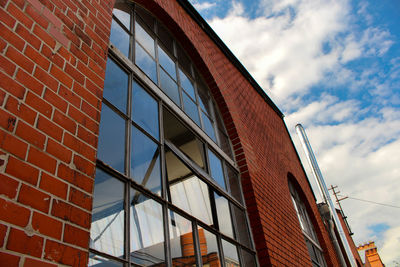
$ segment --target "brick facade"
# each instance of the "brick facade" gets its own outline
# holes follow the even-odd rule
[[[0,0],[0,216],[0,264],[6,266],[54,266],[58,265],[79,266],[87,265],[95,165],[102,95],[111,23],[111,13],[114,0],[86,0],[82,1],[62,0]],[[151,11],[169,28],[191,57],[211,89],[221,111],[234,147],[236,160],[240,169],[247,207],[260,265],[265,266],[310,266],[311,262],[289,192],[288,179],[294,179],[303,193],[328,264],[332,266],[339,266],[333,247],[318,212],[311,190],[283,120],[263,98],[202,29],[184,10],[176,1],[155,0],[137,1]]]

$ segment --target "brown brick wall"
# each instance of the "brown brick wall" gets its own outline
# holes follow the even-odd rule
[[[10,1],[0,0],[0,227],[0,262],[10,266],[54,266],[58,264],[82,266],[87,265],[92,192],[99,119],[113,0],[16,0]],[[290,172],[296,178],[308,202],[329,265],[338,266],[334,252],[317,210],[313,197],[283,121],[263,99],[178,3],[172,0],[141,0],[142,4],[160,18],[180,41],[194,61],[210,87],[222,113],[235,150],[235,155],[241,171],[242,181],[252,229],[261,266],[310,266],[310,259],[290,197],[287,180]]]

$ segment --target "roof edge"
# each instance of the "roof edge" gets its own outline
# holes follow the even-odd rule
[[[205,20],[190,3],[188,0],[176,0],[193,19],[205,32],[225,55],[231,62],[242,74],[253,87],[259,94],[272,108],[283,120],[284,115],[276,105],[260,86],[236,57],[214,31]]]

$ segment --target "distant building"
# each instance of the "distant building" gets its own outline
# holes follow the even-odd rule
[[[365,257],[364,258],[365,267],[383,267],[385,266],[381,260],[375,244],[374,241],[372,241],[365,244],[358,246],[357,249],[361,255]]]
[[[0,266],[20,266],[216,266],[230,267],[245,266],[340,266],[340,249],[335,248],[329,215],[323,219],[316,204],[314,195],[283,119],[282,113],[191,5],[185,0],[140,0],[136,1],[106,0],[8,0],[0,2]],[[239,31],[236,38],[243,38]]]

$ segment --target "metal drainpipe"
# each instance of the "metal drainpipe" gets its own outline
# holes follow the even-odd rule
[[[357,266],[349,244],[346,237],[342,226],[336,212],[336,209],[330,197],[329,192],[326,185],[321,172],[318,165],[310,144],[304,129],[301,124],[296,124],[296,131],[299,137],[314,175],[325,202],[329,207],[334,220],[335,225],[337,229],[342,243],[346,253],[346,255],[352,267],[356,267]]]

